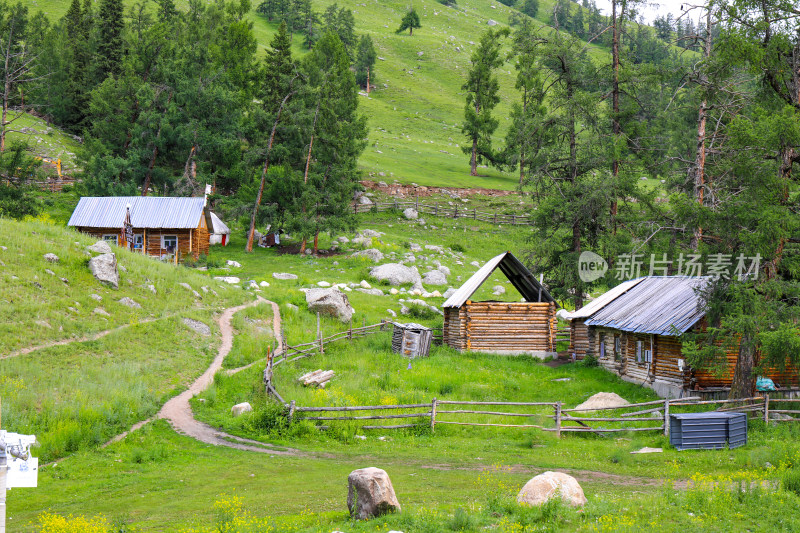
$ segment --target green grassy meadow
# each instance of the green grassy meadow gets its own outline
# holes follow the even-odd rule
[[[262,304],[237,313],[232,322],[236,332],[232,350],[210,388],[192,400],[195,417],[229,433],[275,444],[271,454],[208,446],[176,433],[163,421],[153,422],[108,447],[100,446],[112,436],[149,417],[207,367],[219,344],[215,316],[221,309],[255,299],[254,290],[242,288],[250,279],[271,284],[255,293],[278,303],[289,344],[311,341],[316,336],[316,316],[306,310],[302,290],[321,282],[358,284],[363,279],[387,293],[391,288],[369,279],[369,261],[348,257],[357,247],[319,256],[300,256],[266,248],[245,254],[243,230],[235,230],[229,247],[213,247],[203,272],[119,251],[119,262],[126,267],[118,292],[102,286],[86,273],[83,247],[93,241],[43,217],[39,221],[0,222],[0,296],[5,310],[2,353],[121,328],[97,340],[50,347],[0,360],[3,429],[37,434],[40,444],[33,452],[44,462],[37,489],[11,489],[8,500],[8,521],[14,531],[147,531],[306,532],[573,531],[678,531],[690,527],[701,531],[797,530],[797,498],[790,480],[800,468],[800,428],[751,422],[749,445],[734,450],[677,452],[661,433],[620,433],[605,437],[573,433],[562,438],[534,429],[443,426],[402,430],[363,430],[354,422],[332,422],[326,431],[300,416],[287,427],[278,407],[264,396],[260,362],[274,343],[271,308]],[[275,382],[284,397],[301,405],[350,405],[428,402],[432,399],[558,401],[572,407],[598,391],[615,392],[632,402],[655,399],[653,392],[622,381],[601,369],[569,364],[553,368],[537,360],[458,352],[435,346],[429,358],[409,361],[390,352],[388,331],[362,339],[327,345],[325,354],[276,367]],[[416,244],[415,263],[422,273],[440,263],[450,268],[449,285],[458,286],[483,261],[504,250],[524,248],[525,228],[428,217],[425,226],[387,212],[361,215],[361,227],[384,233],[372,243],[388,257],[383,262],[404,259]],[[349,520],[345,503],[348,472],[373,465],[389,472],[404,511],[364,523]],[[579,479],[590,503],[580,512],[556,504],[530,510],[513,501],[520,487],[535,474],[554,469],[570,472]],[[346,293],[356,311],[353,325],[388,319],[407,294],[373,296],[353,290]],[[294,381],[301,373],[320,367],[338,372],[324,390],[304,389]],[[489,298],[492,285],[504,285],[508,302],[520,298],[498,272],[475,298]],[[211,325],[212,336],[199,335],[182,323],[185,316]],[[121,310],[115,301],[125,295],[143,304],[141,310]],[[230,406],[249,400],[254,412],[234,419]],[[348,326],[328,317],[320,322],[325,336]],[[548,427],[548,411],[543,408],[524,420]],[[177,283],[214,288],[199,299]],[[241,286],[219,284],[214,275],[238,276]],[[438,313],[410,319],[439,327]],[[272,272],[295,272],[298,280],[274,280]],[[661,454],[630,454],[644,446],[664,448]],[[60,255],[60,263],[45,263],[41,256],[48,251]],[[90,313],[89,308],[102,304],[112,317]],[[250,368],[229,376],[226,371],[252,363]],[[424,249],[425,244],[442,246],[442,252]],[[426,301],[438,307],[443,299],[430,297]],[[47,320],[51,327],[36,327],[36,320]],[[228,259],[240,262],[242,267],[226,266]],[[52,206],[58,219],[62,200]],[[153,283],[157,296],[142,286]]]

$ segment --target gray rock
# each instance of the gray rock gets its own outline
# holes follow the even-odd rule
[[[442,296],[446,299],[453,295],[456,291],[458,289],[452,288],[454,287],[449,287],[444,293]]]
[[[100,281],[108,284],[117,290],[119,283],[119,274],[117,268],[117,260],[114,253],[104,253],[90,259],[88,265],[91,272],[96,279]]]
[[[95,314],[105,316],[110,316],[110,314],[102,308],[100,307],[98,307],[93,310],[94,315]]]
[[[403,214],[405,218],[410,220],[414,220],[418,219],[418,212],[414,209],[409,207],[409,208],[404,209]]]
[[[354,310],[350,304],[347,296],[336,288],[313,288],[306,291],[305,296],[308,307],[310,311],[319,313],[337,318],[343,322],[348,322],[352,317]]]
[[[378,238],[383,235],[383,233],[370,229],[366,229],[362,231],[361,230],[361,235],[367,237]]]
[[[235,268],[241,268],[242,265],[239,262],[231,260],[226,261],[226,265]]]
[[[358,199],[358,203],[361,205],[372,205],[373,203],[368,197],[364,196],[360,196]]]
[[[538,507],[553,498],[561,498],[565,504],[575,507],[580,507],[586,504],[587,500],[581,487],[575,478],[565,473],[548,471],[536,476],[527,482],[516,498],[519,503]]]
[[[443,265],[439,265],[438,268],[438,270],[442,272],[445,276],[450,276],[451,274],[451,272],[449,268]]]
[[[411,243],[410,245],[410,249],[412,253],[413,252],[417,253],[422,251],[422,247],[419,245],[415,243]]]
[[[338,240],[341,244],[346,244],[350,242],[349,238],[342,236],[343,237],[339,237]]]
[[[273,278],[281,280],[294,280],[298,279],[298,276],[294,274],[288,273],[274,273],[272,274]]]
[[[91,298],[97,301],[102,301],[102,297],[99,295],[94,293],[90,295],[90,299]]]
[[[158,293],[157,292],[155,286],[151,284],[152,285],[148,285],[148,289],[154,294]]]
[[[352,471],[348,477],[348,495],[347,502],[351,517],[362,520],[380,516],[389,513],[400,512],[401,508],[388,475],[384,470],[372,467]]]
[[[388,314],[392,316],[393,317],[397,317],[397,313],[393,310],[391,309],[387,309]]]
[[[193,290],[191,286],[188,283],[182,282],[178,284],[180,285],[180,286],[190,291],[192,291]]]
[[[331,286],[331,284],[329,282],[325,281],[321,281],[316,284],[320,287],[326,288]]]
[[[252,412],[252,405],[248,402],[244,402],[239,404],[232,406],[231,411],[232,416],[236,417],[248,412]]]
[[[428,250],[436,252],[441,253],[444,251],[442,246],[432,245],[425,245],[425,249]]]
[[[296,312],[299,311],[299,307],[296,305],[290,303],[286,303],[285,306],[289,309]]]
[[[128,297],[125,297],[117,301],[121,304],[134,309],[140,309],[141,305],[132,299]]]
[[[55,272],[49,269],[45,269],[45,273],[46,273],[52,276],[55,276]]]
[[[383,296],[384,294],[382,290],[381,289],[373,288],[369,289],[361,288],[360,287],[355,289],[356,291],[371,295],[378,296]]]
[[[48,262],[55,263],[60,261],[58,260],[60,260],[58,256],[52,253],[46,253],[48,254],[44,254],[44,259]]]
[[[352,239],[352,244],[359,245],[365,248],[372,247],[373,241],[371,237],[362,236],[358,236]]]
[[[469,265],[476,267],[476,268],[480,268],[481,265],[480,264],[478,261],[473,261],[469,263],[471,264]]]
[[[446,275],[440,270],[432,270],[425,274],[422,280],[423,284],[430,285],[447,285],[447,280]]]
[[[493,287],[493,295],[501,295],[505,294],[506,291],[504,287],[500,285],[497,285]]]
[[[350,257],[352,258],[359,257],[365,257],[371,260],[376,263],[381,262],[384,258],[383,254],[380,250],[373,248],[364,250],[353,253]]]
[[[497,22],[495,20],[491,19],[489,19],[487,23],[490,26],[496,26],[497,24]]]
[[[400,285],[409,283],[416,287],[421,287],[422,280],[416,267],[410,267],[397,263],[388,263],[371,268],[370,275],[374,278],[380,281],[387,281],[392,285]]]
[[[239,284],[241,280],[237,277],[233,276],[215,276],[214,279],[225,283],[234,284]]]
[[[101,240],[88,247],[87,246],[87,251],[100,254],[109,254],[113,253],[111,248],[106,241]]]
[[[196,332],[202,335],[207,336],[211,335],[211,330],[209,326],[202,322],[188,318],[183,319],[184,324]]]

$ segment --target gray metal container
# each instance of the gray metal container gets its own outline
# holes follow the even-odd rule
[[[708,413],[694,413],[670,414],[670,444],[679,450],[692,449],[718,449],[726,447],[733,448],[745,445],[747,441],[747,413],[710,412]]]

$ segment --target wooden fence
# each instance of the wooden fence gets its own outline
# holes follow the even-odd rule
[[[66,186],[73,186],[81,180],[69,177],[63,177],[61,178],[57,178],[42,180],[11,180],[7,178],[2,179],[3,183],[7,185],[17,185],[21,184],[36,187],[42,191],[59,192]]]
[[[699,397],[659,400],[598,409],[564,408],[562,402],[522,402],[433,400],[429,403],[333,407],[306,407],[296,406],[294,401],[286,405],[290,422],[300,413],[323,413],[319,415],[301,415],[304,420],[334,422],[340,421],[351,422],[382,420],[415,419],[412,423],[393,424],[363,425],[361,429],[398,429],[418,427],[429,427],[434,432],[437,425],[447,425],[535,429],[554,433],[559,437],[564,433],[593,433],[597,434],[652,431],[669,435],[669,415],[677,409],[682,410],[712,405],[721,405],[716,412],[763,413],[763,420],[779,422],[800,420],[790,415],[800,415],[800,409],[775,408],[785,403],[800,401],[789,398],[773,398],[766,395],[747,399],[699,401]],[[518,423],[499,422],[496,418],[524,418]],[[353,414],[353,412],[392,411],[393,414]],[[544,425],[544,420],[552,420],[554,425]],[[771,418],[770,414],[779,414],[779,418]],[[327,429],[329,425],[320,425],[319,429]],[[509,409],[513,408],[523,408],[522,412]],[[403,413],[396,413],[397,409],[408,411]],[[608,412],[618,412],[615,417]],[[536,419],[534,424],[530,419]]]
[[[371,204],[353,204],[354,213],[362,213],[374,210],[381,211],[392,210],[403,210],[407,208],[414,208],[418,213],[447,218],[464,218],[497,224],[518,225],[531,225],[532,221],[528,215],[494,213],[476,210],[477,208],[470,209],[457,205],[451,206],[447,205],[443,206],[437,203],[432,205],[419,202],[418,198],[414,201],[408,201],[378,202]]]

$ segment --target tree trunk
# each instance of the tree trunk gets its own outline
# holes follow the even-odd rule
[[[470,162],[470,176],[477,176],[477,142],[478,144],[477,134],[473,139],[473,143],[472,148]],[[475,110],[478,116],[480,108],[476,101]]]
[[[247,252],[252,252],[255,227],[255,222],[258,209],[262,198],[265,181],[269,167],[269,159],[276,131],[282,112],[284,105],[294,93],[293,91],[286,95],[282,101],[277,114],[271,132],[264,164],[261,177],[259,189],[254,207],[253,213],[251,218],[251,222],[246,249]]]
[[[142,189],[141,196],[147,196],[147,191],[150,185],[153,170],[158,152],[158,147],[157,142],[160,138],[163,123],[160,121],[156,136],[156,144],[154,147],[150,162],[148,166],[148,169]],[[164,111],[165,115],[174,93],[170,92]]]
[[[699,107],[695,164],[693,169],[694,195],[699,205],[704,205],[705,201],[704,195],[706,187],[705,165],[706,161],[706,134],[708,113],[708,103],[704,97]],[[712,41],[711,32],[711,10],[707,8],[704,56],[705,61],[710,57]],[[690,245],[696,251],[703,237],[703,229],[699,225],[695,230]],[[708,76],[702,71],[698,82],[705,87],[708,83]]]
[[[519,186],[521,190],[524,183],[525,173],[524,167],[525,163],[525,131],[523,131],[521,136],[520,145],[519,165],[520,165]],[[527,90],[526,86],[523,90],[523,109],[522,107],[523,125],[524,125],[527,118]]]
[[[620,63],[619,44],[620,46],[619,18],[617,15],[617,0],[612,0],[612,22],[613,26],[612,43],[612,69],[613,73],[612,92],[612,129],[614,144],[614,153],[612,163],[612,183],[615,188],[618,179],[620,162],[617,153],[618,145],[621,134],[621,127],[619,122],[620,106],[619,71]],[[610,210],[610,218],[612,233],[616,235],[616,219],[618,207],[616,193],[615,191],[611,201]]]
[[[313,253],[316,255],[318,252],[318,243],[319,231],[318,229],[315,233],[313,241]]]
[[[370,69],[371,68],[367,67],[367,79],[366,90],[368,96],[370,93]]]
[[[755,392],[755,381],[756,377],[753,371],[755,364],[755,348],[749,334],[744,334],[741,339],[729,397],[731,399],[752,397]]]

